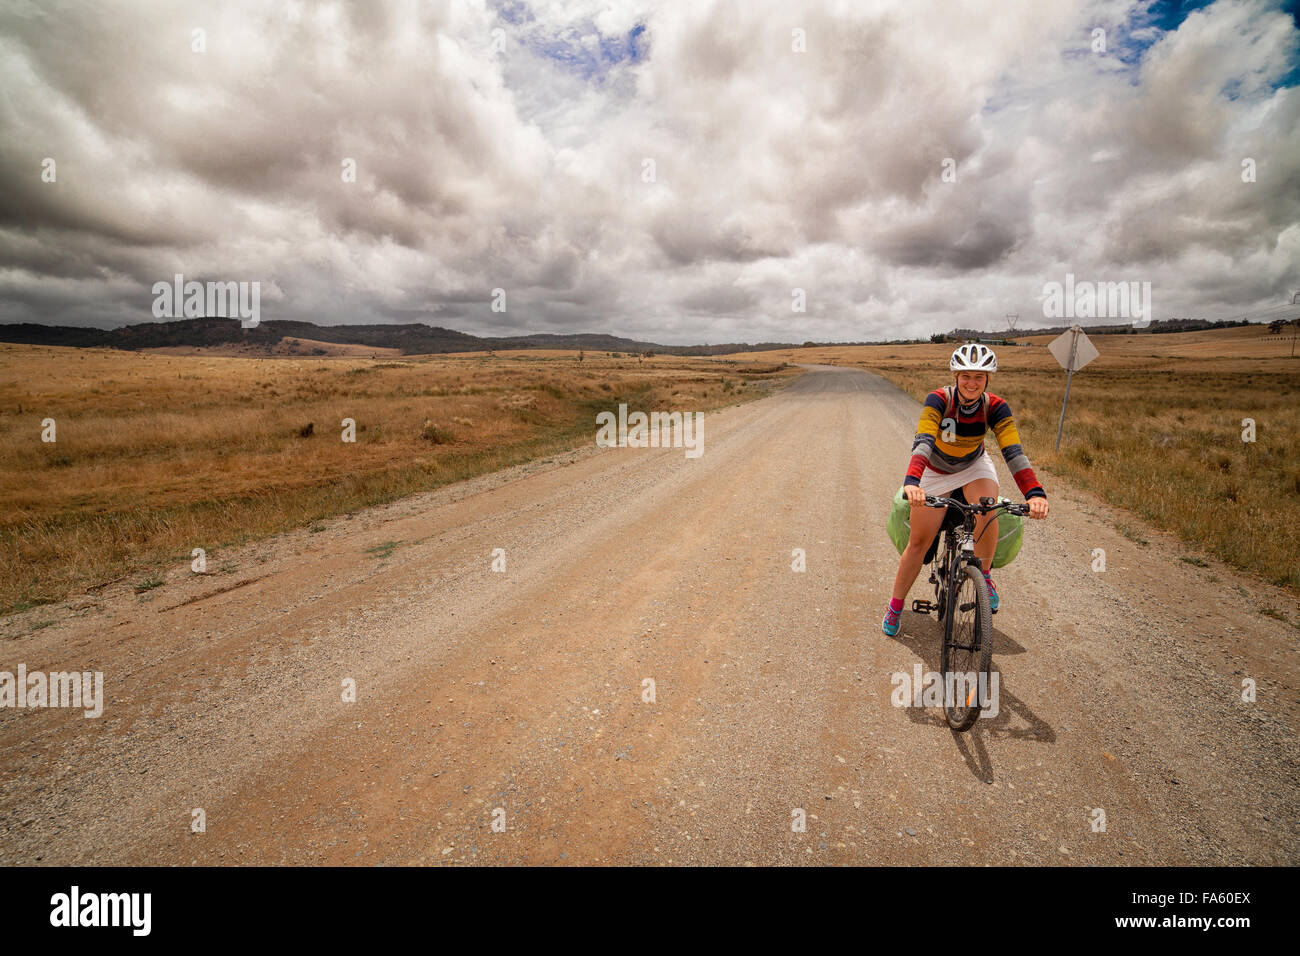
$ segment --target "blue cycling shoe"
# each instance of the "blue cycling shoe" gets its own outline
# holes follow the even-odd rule
[[[882,626],[883,632],[888,636],[892,637],[896,636],[899,632],[901,624],[901,614],[888,608]]]
[[[990,608],[991,612],[996,613],[999,606],[999,598],[998,593],[990,577],[986,573],[985,580],[988,587]]]

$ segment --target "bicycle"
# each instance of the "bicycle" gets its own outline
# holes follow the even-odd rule
[[[928,496],[924,500],[927,507],[954,509],[946,514],[940,528],[944,541],[942,556],[932,566],[929,578],[935,589],[935,601],[912,600],[913,613],[937,613],[944,626],[941,666],[945,718],[950,727],[962,732],[973,726],[987,700],[993,640],[989,596],[979,559],[975,554],[975,516],[1005,510],[1010,514],[1029,515],[1029,506],[983,496],[975,506],[960,498]],[[926,563],[933,556],[938,539],[938,534],[926,554]],[[997,520],[988,523],[996,535]],[[958,704],[958,684],[963,691]],[[981,686],[984,690],[984,699],[979,698]]]

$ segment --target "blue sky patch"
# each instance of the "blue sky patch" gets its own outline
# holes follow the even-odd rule
[[[1125,66],[1134,85],[1138,82],[1138,72],[1144,59],[1152,47],[1169,33],[1178,30],[1190,15],[1211,6],[1214,0],[1153,0],[1144,7],[1138,9],[1129,23],[1119,28],[1107,27],[1107,53]],[[1300,86],[1300,54],[1291,67],[1277,82],[1273,88]],[[1281,0],[1276,6],[1290,15],[1300,31],[1300,0]],[[1079,48],[1066,53],[1067,58],[1085,58],[1091,55],[1090,37],[1081,37]],[[1222,93],[1230,99],[1235,99],[1239,93],[1240,81],[1229,82]]]
[[[1211,0],[1156,0],[1150,6],[1147,13],[1147,21],[1152,25],[1163,31],[1169,31],[1176,30],[1189,15],[1193,12],[1211,5]]]
[[[576,25],[562,36],[544,37],[533,36],[528,39],[527,45],[534,53],[551,60],[562,67],[587,79],[599,79],[616,66],[641,62],[646,55],[645,28],[639,24],[622,37],[601,36],[591,23]],[[594,44],[586,38],[595,38]]]
[[[514,25],[518,25],[536,19],[528,5],[522,0],[494,0],[490,7],[505,22]]]
[[[644,23],[638,23],[622,36],[603,36],[590,19],[571,22],[561,32],[546,32],[537,22],[534,13],[524,0],[493,0],[492,9],[504,23],[516,28],[516,39],[529,51],[583,78],[598,81],[619,65],[642,63],[648,52],[648,38]]]

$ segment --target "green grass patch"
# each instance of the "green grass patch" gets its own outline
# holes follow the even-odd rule
[[[160,576],[155,574],[148,577],[136,584],[134,588],[134,593],[139,594],[152,590],[163,585],[164,579]]]
[[[386,559],[404,542],[398,541],[389,541],[379,545],[365,549],[365,553],[370,554],[380,559]]]

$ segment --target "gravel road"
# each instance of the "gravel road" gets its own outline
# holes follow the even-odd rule
[[[64,709],[0,709],[0,863],[559,864],[1295,864],[1300,861],[1296,627],[1256,608],[1300,619],[1296,600],[1211,562],[1203,569],[1179,559],[1187,550],[1155,530],[1143,546],[1116,531],[1117,512],[1044,474],[1053,515],[1029,526],[1021,558],[995,575],[1004,607],[994,618],[1000,711],[963,736],[950,732],[936,709],[893,705],[893,675],[938,669],[939,625],[906,611],[899,639],[885,638],[879,627],[897,559],[883,520],[905,466],[919,405],[880,378],[864,371],[816,366],[776,395],[705,416],[704,455],[690,460],[681,449],[586,449],[452,486],[210,558],[207,576],[178,566],[161,587],[137,596],[125,583],[0,621],[0,670],[102,670],[107,703],[98,720]],[[1255,681],[1256,701],[1242,701],[1244,678]],[[806,553],[806,571],[791,570],[795,548]],[[1095,548],[1105,549],[1107,570],[1093,571]],[[493,571],[493,549],[504,549],[505,570]],[[1003,490],[1015,489],[998,456]]]

